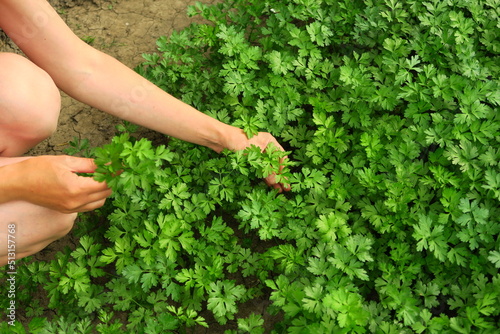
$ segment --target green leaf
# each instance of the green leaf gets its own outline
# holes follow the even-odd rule
[[[500,268],[500,252],[498,251],[493,251],[489,252],[488,260],[495,265],[496,268]]]
[[[141,283],[141,285],[144,291],[148,291],[153,287],[157,285],[158,281],[158,277],[155,273],[151,272],[147,272],[142,275],[140,279]]]
[[[240,285],[235,285],[234,281],[229,281],[218,281],[210,284],[209,297],[207,303],[208,309],[212,311],[219,323],[224,324],[229,320],[234,319],[234,314],[238,311],[236,303],[245,293],[245,288]]]
[[[448,247],[447,242],[443,234],[444,226],[440,225],[434,225],[432,220],[429,216],[421,215],[419,218],[419,224],[414,226],[414,231],[413,236],[417,241],[417,250],[420,251],[427,249],[431,251],[436,257],[439,261],[444,261],[448,252]]]
[[[263,56],[269,61],[270,67],[274,74],[279,75],[285,75],[289,71],[293,69],[292,60],[293,58],[287,55],[285,55],[275,50]]]
[[[357,326],[365,326],[368,322],[368,311],[363,308],[362,303],[362,299],[359,294],[350,291],[345,288],[339,288],[327,294],[323,300],[324,306],[330,308],[337,313],[337,322],[341,328],[354,328]]]
[[[342,238],[346,237],[351,234],[351,229],[348,224],[346,215],[338,213],[332,212],[328,216],[322,215],[318,217],[320,218],[316,221],[316,225],[320,233],[323,234],[326,241],[336,241],[338,237]]]
[[[264,320],[260,314],[251,313],[247,318],[238,318],[237,322],[238,324],[238,329],[244,333],[255,334],[263,334],[265,331],[264,324]]]
[[[138,283],[140,279],[143,272],[143,271],[137,264],[133,264],[125,267],[122,271],[123,276],[126,278],[131,282],[134,283]]]

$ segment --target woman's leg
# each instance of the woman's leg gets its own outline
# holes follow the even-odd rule
[[[0,266],[7,264],[8,259],[12,259],[13,253],[16,260],[36,253],[43,249],[52,242],[65,236],[72,228],[77,214],[64,214],[25,202],[19,201],[6,203],[0,205]]]
[[[0,167],[7,164],[14,164],[28,157],[16,158],[52,134],[56,129],[60,106],[60,93],[48,74],[26,59],[18,55],[5,53],[0,53]],[[6,265],[10,254],[15,250],[15,258],[19,259],[33,254],[44,248],[49,244],[67,234],[73,226],[77,214],[65,214],[21,201],[0,204],[0,265]]]
[[[53,133],[57,126],[61,102],[60,94],[58,89],[51,78],[47,73],[25,58],[16,54],[6,53],[0,53],[0,156],[20,156]]]

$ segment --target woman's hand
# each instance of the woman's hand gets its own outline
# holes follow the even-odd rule
[[[231,150],[243,150],[253,145],[260,147],[262,151],[265,151],[269,144],[273,144],[277,148],[282,151],[284,151],[283,147],[279,143],[274,136],[269,133],[265,132],[260,132],[249,140],[241,129],[239,135],[233,138],[232,144],[227,146]],[[280,193],[284,191],[288,191],[291,189],[290,185],[281,182],[277,182],[276,177],[276,173],[270,175],[264,179],[267,185],[277,189]],[[280,164],[282,164],[284,160],[289,158],[286,156],[280,160]],[[280,172],[283,168],[283,166],[280,166]]]
[[[25,201],[64,213],[91,211],[100,207],[104,204],[107,197],[112,194],[106,183],[98,182],[89,177],[79,176],[75,173],[92,173],[97,168],[92,159],[63,156],[38,156],[20,162],[3,167],[11,169],[1,175],[11,177],[12,199]]]

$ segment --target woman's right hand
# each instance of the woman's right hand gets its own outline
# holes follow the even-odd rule
[[[25,201],[64,213],[84,212],[96,209],[104,205],[106,198],[111,195],[111,190],[106,183],[97,182],[90,177],[79,176],[75,173],[93,173],[97,167],[92,159],[67,156],[38,156],[3,167],[11,170],[6,173],[2,173],[1,177],[10,177],[4,182],[10,182],[11,199]]]

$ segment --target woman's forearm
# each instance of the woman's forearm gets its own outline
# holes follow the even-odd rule
[[[80,66],[75,72],[75,80],[64,80],[70,84],[57,83],[66,93],[78,100],[120,118],[145,127],[183,140],[208,147],[218,152],[226,148],[233,149],[230,143],[245,141],[246,137],[241,129],[223,123],[198,111],[190,106],[168,94],[115,59],[96,50],[92,50],[93,56],[87,58],[93,61],[87,65],[88,70],[82,72]]]
[[[15,191],[16,183],[22,183],[23,177],[18,169],[14,165],[25,160],[30,159],[30,157],[0,157],[0,204],[9,202],[17,199],[17,195]]]
[[[11,201],[15,199],[13,195],[12,189],[13,175],[14,177],[13,172],[14,171],[11,167],[7,166],[1,166],[0,169],[0,204],[6,203]]]

